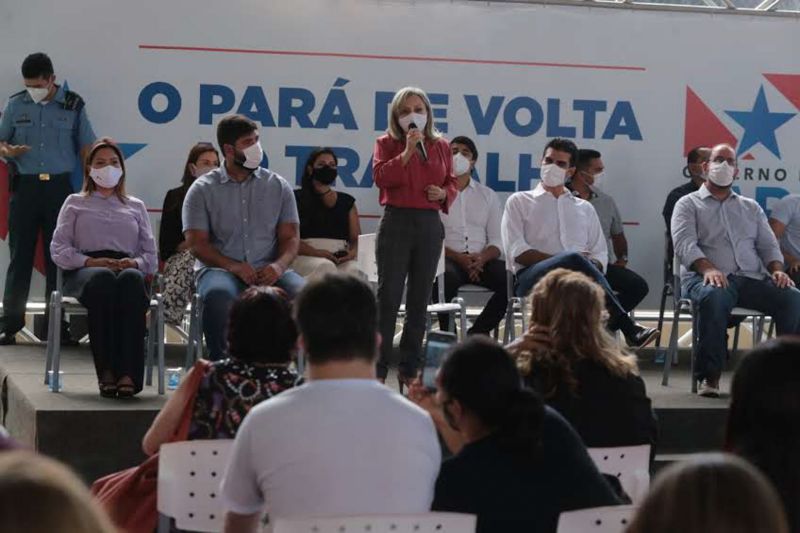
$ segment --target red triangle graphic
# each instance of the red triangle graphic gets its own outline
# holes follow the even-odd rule
[[[800,74],[763,74],[799,111],[800,109]]]
[[[750,153],[748,153],[740,159],[745,160],[751,161],[749,160],[755,160],[755,157]]]
[[[684,142],[684,157],[693,148],[699,146],[706,146],[710,147],[720,143],[728,143],[735,148],[738,143],[737,139],[698,96],[691,88],[687,86],[686,97],[685,129]]]

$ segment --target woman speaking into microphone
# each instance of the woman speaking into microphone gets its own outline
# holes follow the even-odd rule
[[[457,193],[455,177],[452,170],[452,155],[447,141],[434,129],[430,102],[425,92],[419,88],[405,87],[395,94],[390,107],[387,133],[377,139],[374,148],[373,170],[374,180],[379,189],[379,202],[385,209],[377,234],[376,255],[378,270],[379,329],[383,339],[377,369],[378,378],[385,380],[391,359],[396,319],[407,277],[406,312],[400,347],[399,380],[403,383],[415,377],[420,364],[421,347],[426,327],[426,309],[430,298],[438,260],[442,251],[444,231],[439,215],[440,211],[447,212]]]

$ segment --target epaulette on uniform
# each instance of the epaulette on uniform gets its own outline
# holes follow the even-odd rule
[[[64,98],[63,109],[68,110],[80,111],[84,107],[85,103],[81,96],[76,93],[72,91],[66,91]]]
[[[27,94],[27,90],[23,90],[13,94],[9,97],[9,100],[22,96],[26,94]]]

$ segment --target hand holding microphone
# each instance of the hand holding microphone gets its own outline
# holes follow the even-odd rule
[[[428,158],[426,149],[424,145],[424,134],[413,122],[409,124],[406,136],[406,152],[410,155],[415,148],[423,161],[427,161]]]

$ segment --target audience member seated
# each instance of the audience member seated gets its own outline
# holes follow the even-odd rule
[[[435,399],[418,384],[411,389],[412,397],[429,410],[445,438],[457,453],[443,463],[436,485],[432,510],[476,514],[478,519],[477,533],[555,532],[559,513],[569,510],[619,504],[617,498],[587,453],[578,436],[563,418],[544,404],[538,394],[522,387],[520,375],[512,359],[504,349],[486,337],[476,337],[454,348],[445,360],[437,377],[438,390]]]
[[[441,453],[433,423],[427,413],[376,380],[375,364],[380,337],[377,332],[377,305],[370,287],[355,276],[337,273],[327,275],[307,286],[295,302],[297,321],[309,365],[307,382],[255,407],[240,427],[222,484],[223,503],[227,511],[225,533],[256,531],[262,512],[268,512],[271,519],[277,517],[424,513],[430,508],[435,480],[440,467]]]
[[[706,168],[703,166],[708,164],[711,151],[709,147],[695,147],[689,151],[687,155],[686,166],[684,167],[683,176],[689,179],[686,183],[671,190],[667,197],[662,212],[668,233],[671,233],[671,221],[676,203],[684,196],[697,191],[704,184],[706,177]]]
[[[772,482],[783,502],[788,517],[791,532],[800,533],[800,363],[800,337],[784,337],[766,342],[749,353],[739,364],[733,379],[726,440],[726,449],[746,459],[757,467]]]
[[[187,305],[191,299],[194,288],[194,274],[193,269],[195,261],[189,249],[182,230],[181,212],[187,191],[195,179],[219,167],[219,154],[210,143],[202,142],[191,147],[184,169],[180,187],[168,191],[164,199],[159,234],[159,249],[160,259],[163,263],[164,279],[163,291],[165,322],[178,326],[183,320]]]
[[[591,149],[579,149],[576,170],[568,186],[573,194],[591,203],[597,213],[609,253],[609,260],[605,273],[608,281],[623,308],[629,312],[638,306],[648,293],[649,289],[647,282],[639,275],[627,267],[629,246],[625,236],[621,214],[613,197],[598,188],[598,183],[601,178],[605,181],[605,169],[601,153]],[[613,250],[614,260],[612,263],[610,254]]]
[[[501,228],[505,256],[516,274],[516,296],[526,296],[540,279],[552,269],[561,268],[583,272],[598,283],[605,292],[607,309],[611,317],[607,326],[613,331],[621,330],[629,347],[640,348],[653,341],[659,334],[658,330],[641,326],[633,321],[622,306],[603,273],[608,257],[606,243],[596,211],[590,203],[572,195],[565,186],[566,179],[575,173],[578,150],[572,141],[564,139],[553,139],[546,146],[541,163],[541,181],[534,190],[514,193],[506,202]]]
[[[471,175],[478,157],[478,151],[473,141],[464,135],[453,139],[450,144],[453,155],[453,172],[457,179],[458,194],[447,214],[440,213],[445,232],[445,258],[444,291],[445,301],[449,302],[456,297],[461,286],[471,284],[484,287],[494,292],[483,309],[467,332],[469,334],[488,334],[497,327],[505,314],[508,299],[505,263],[500,259],[502,244],[500,230],[502,209],[498,196],[493,190],[473,179]],[[452,314],[442,313],[439,317],[440,329],[451,330]],[[438,302],[438,287],[435,283],[433,292],[434,300]]]
[[[260,166],[263,156],[257,123],[241,115],[231,115],[222,119],[217,128],[217,141],[225,160],[222,166],[196,179],[187,192],[182,214],[183,228],[189,248],[196,259],[196,287],[204,306],[202,325],[211,361],[225,358],[225,330],[230,306],[238,295],[250,285],[278,286],[293,299],[304,283],[304,279],[288,267],[296,257],[299,241],[297,208],[289,184],[277,174]]]
[[[635,356],[623,352],[604,327],[604,294],[600,287],[583,274],[558,268],[547,275],[534,287],[529,331],[507,348],[517,361],[526,383],[543,396],[545,402],[566,418],[579,434],[587,447],[606,447],[650,444],[654,449],[657,437],[657,423],[642,379],[639,375]]]
[[[205,439],[233,439],[246,414],[257,404],[293,386],[299,377],[289,366],[297,340],[297,332],[288,302],[278,289],[270,287],[251,287],[244,292],[231,308],[228,332],[229,358],[207,364],[203,376],[196,390],[189,390],[190,376],[198,367],[191,369],[182,383],[161,410],[144,438],[142,446],[145,454],[152,455],[177,432],[186,403],[194,398],[188,440]]]
[[[735,305],[756,310],[773,317],[778,335],[800,333],[800,293],[784,270],[783,256],[763,210],[755,201],[733,192],[731,187],[738,170],[735,150],[727,144],[714,146],[707,166],[707,180],[699,190],[680,199],[676,205],[671,224],[675,251],[681,262],[682,293],[693,301],[698,310],[697,325],[698,343],[696,347],[695,379],[699,382],[698,392],[701,396],[718,397],[720,376],[727,351],[726,332],[730,313]]]
[[[25,451],[12,451],[0,455],[0,531],[6,533],[117,533],[116,529],[92,497],[80,479],[65,466],[51,459]]]
[[[88,310],[88,326],[91,348],[99,382],[100,394],[105,397],[129,397],[142,390],[146,315],[150,299],[144,277],[157,271],[156,245],[145,204],[140,200],[126,193],[126,170],[123,156],[118,146],[109,139],[101,139],[92,146],[86,159],[82,191],[68,197],[61,209],[50,249],[53,262],[65,271],[63,292],[67,296],[75,296]]]
[[[770,214],[769,223],[779,242],[783,254],[785,267],[787,272],[796,284],[800,283],[800,194],[789,194],[774,203]]]
[[[785,516],[777,495],[763,475],[743,460],[728,454],[714,453],[699,455],[675,462],[660,473],[651,487],[649,494],[639,508],[626,533],[788,533]]]
[[[354,274],[358,272],[356,259],[360,224],[354,197],[346,193],[334,190],[332,186],[337,178],[338,159],[331,148],[318,148],[310,153],[303,168],[303,174],[301,178],[301,188],[294,191],[300,222],[300,240],[298,256],[291,266],[297,273],[310,280],[338,270]]]

